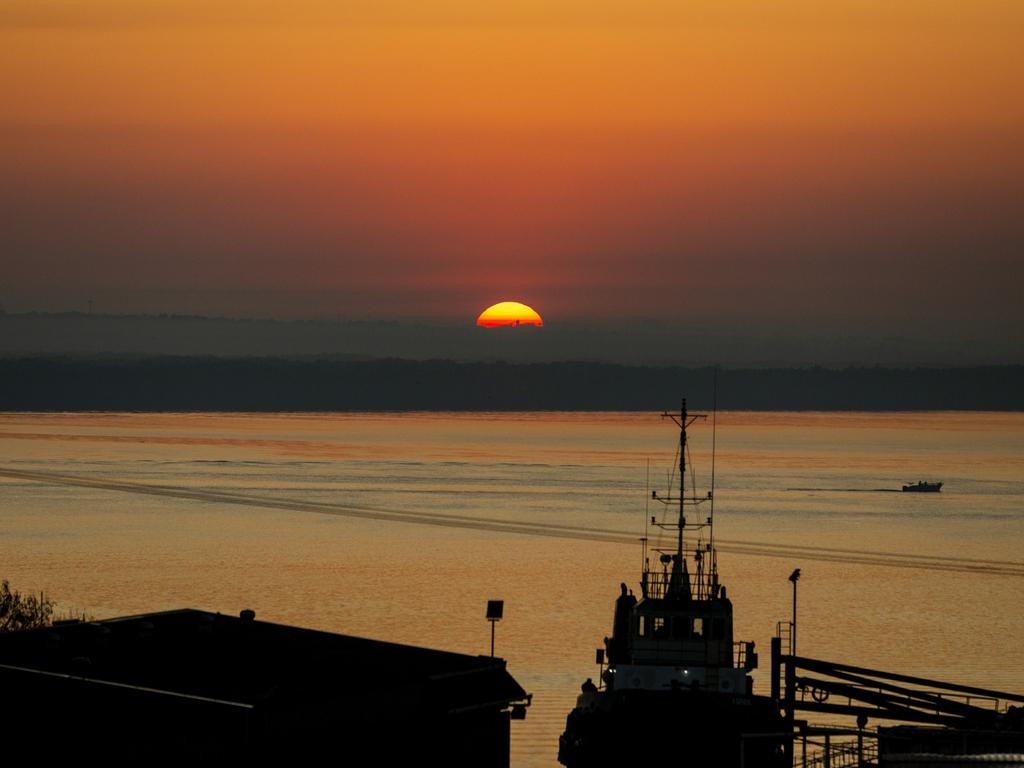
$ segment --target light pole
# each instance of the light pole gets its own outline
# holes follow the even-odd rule
[[[797,583],[801,575],[801,570],[798,568],[793,571],[789,578],[793,585],[793,599],[792,612],[791,635],[791,642],[790,655],[796,656],[797,628]]]
[[[491,625],[491,657],[494,658],[495,644],[495,626],[496,622],[501,620],[503,615],[503,600],[488,600],[486,617]]]

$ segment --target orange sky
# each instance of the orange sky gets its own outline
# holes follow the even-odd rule
[[[881,323],[934,327],[936,322],[975,323],[980,328],[1022,328],[1024,129],[1024,4],[1015,1],[647,2],[539,0],[487,3],[377,0],[285,3],[222,0],[6,0],[0,7],[0,224],[5,232],[0,300],[9,310],[80,309],[90,297],[108,311],[473,318],[484,306],[509,297],[527,301],[546,317],[725,315],[767,321]]]

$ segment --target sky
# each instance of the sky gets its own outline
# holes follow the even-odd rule
[[[473,323],[482,309],[503,299],[526,302],[552,323],[630,319],[836,329],[975,339],[1024,337],[1024,45],[1024,4],[1016,0],[709,0],[625,2],[618,0],[296,0],[2,0],[0,8],[0,304],[9,312],[85,310],[90,299],[102,312],[277,317],[412,318]]]

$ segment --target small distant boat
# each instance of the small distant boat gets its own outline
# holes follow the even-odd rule
[[[902,488],[903,492],[940,492],[943,484],[942,482],[935,482],[919,481],[915,484],[903,485]]]

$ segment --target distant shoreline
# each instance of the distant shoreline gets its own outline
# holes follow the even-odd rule
[[[191,316],[20,313],[0,315],[0,357],[92,356],[129,358],[135,356],[209,356],[234,359],[253,357],[301,359],[376,360],[387,358],[425,361],[442,359],[468,362],[551,363],[576,360],[638,366],[695,367],[717,365],[728,368],[777,369],[818,365],[830,368],[880,366],[891,368],[997,366],[1024,364],[1024,333],[1013,328],[995,335],[934,327],[925,329],[849,326],[825,321],[784,325],[755,322],[725,322],[715,317],[676,320],[613,319],[571,322],[550,318],[543,328],[479,328],[472,324],[422,320],[317,320],[243,319]]]
[[[528,363],[428,361],[397,359],[359,360],[172,356],[100,358],[35,356],[0,358],[0,411],[281,412],[361,411],[644,411],[662,409],[686,395],[694,409],[712,407],[714,371],[711,367],[649,366],[585,362]],[[722,409],[762,411],[920,411],[925,410],[1024,411],[1024,365],[947,368],[818,368],[723,369],[719,371],[718,404]]]

